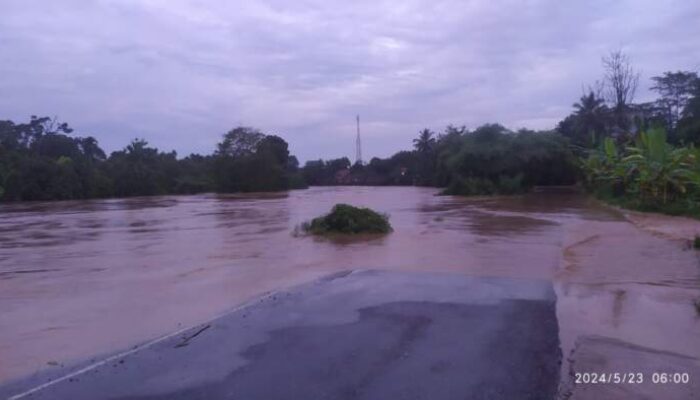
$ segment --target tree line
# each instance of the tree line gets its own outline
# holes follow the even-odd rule
[[[653,102],[634,103],[635,96],[639,83],[639,74],[632,65],[629,58],[619,50],[603,58],[604,75],[602,80],[588,87],[578,102],[573,104],[574,112],[557,124],[556,131],[570,139],[573,145],[580,149],[592,148],[600,145],[606,137],[612,137],[617,143],[632,142],[640,132],[653,128],[664,128],[668,134],[669,143],[682,146],[700,144],[700,80],[696,71],[668,71],[659,76],[652,77],[650,88],[659,95]]]
[[[700,172],[697,161],[700,156],[695,146],[700,145],[700,80],[696,72],[685,71],[667,72],[651,78],[650,89],[659,95],[652,102],[634,103],[640,76],[624,52],[615,51],[602,58],[603,75],[601,79],[588,87],[568,115],[551,131],[510,130],[498,124],[487,124],[472,130],[451,125],[438,133],[425,128],[419,132],[412,151],[402,151],[386,159],[373,158],[369,163],[351,165],[347,158],[327,161],[320,160],[307,162],[301,171],[309,184],[421,185],[443,187],[445,193],[465,195],[519,193],[537,185],[564,185],[582,181],[592,192],[636,208],[664,210],[687,210],[700,205],[698,189]]]
[[[602,59],[603,77],[586,89],[570,114],[549,131],[511,130],[499,124],[486,124],[469,131],[465,126],[450,125],[438,132],[423,128],[413,141],[413,149],[401,151],[387,158],[372,158],[368,163],[353,163],[347,158],[308,161],[300,168],[297,158],[289,154],[288,144],[280,136],[268,135],[254,128],[236,127],[224,135],[212,155],[190,155],[180,160],[175,152],[163,152],[136,138],[123,149],[106,155],[93,137],[76,137],[67,123],[58,122],[56,119],[33,117],[27,122],[0,121],[0,200],[15,201],[226,192],[277,191],[316,185],[421,185],[443,188],[445,194],[474,195],[525,192],[535,185],[567,185],[582,181],[593,191],[631,196],[645,191],[646,184],[633,185],[634,179],[645,179],[651,169],[633,168],[621,160],[628,156],[653,153],[638,151],[632,155],[630,148],[645,149],[644,143],[663,139],[665,150],[685,149],[683,190],[666,181],[668,198],[697,199],[697,163],[690,162],[697,157],[696,145],[700,144],[700,80],[694,71],[667,72],[651,79],[650,87],[659,97],[652,102],[634,103],[640,75],[623,52],[613,52]],[[623,178],[618,170],[599,166],[612,161],[608,152],[614,146],[622,164],[637,172],[628,172]]]
[[[415,148],[411,151],[401,151],[386,159],[373,158],[366,164],[356,163],[352,166],[347,158],[326,161],[320,160],[307,162],[301,170],[306,181],[313,185],[355,184],[362,185],[413,185],[442,187],[447,194],[469,195],[476,194],[510,194],[524,191],[535,185],[566,185],[575,183],[578,169],[575,158],[566,139],[555,132],[537,132],[524,129],[514,132],[498,124],[486,124],[471,131],[463,126],[457,127],[450,125],[440,134],[427,129],[422,130],[413,142]]]
[[[179,159],[174,151],[164,152],[150,146],[144,139],[135,139],[124,148],[107,156],[95,138],[72,136],[73,131],[67,123],[58,122],[55,118],[33,116],[27,123],[0,121],[0,199],[7,201],[42,200],[57,200],[173,194],[188,194],[204,192],[277,191],[303,186],[296,158],[289,154],[287,142],[277,136],[264,134],[254,128],[238,127],[226,133],[213,154],[204,156],[195,154]]]
[[[575,111],[558,125],[557,130],[570,139],[580,157],[585,186],[596,195],[610,202],[633,209],[700,216],[700,151],[697,147],[700,143],[700,79],[695,71],[669,71],[651,78],[651,89],[659,95],[654,101],[634,104],[634,95],[640,78],[626,55],[615,51],[602,60],[605,70],[604,79],[574,104]]]

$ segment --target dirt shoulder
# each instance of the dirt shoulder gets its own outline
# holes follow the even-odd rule
[[[655,213],[646,213],[627,210],[622,210],[623,214],[625,218],[639,228],[657,235],[673,240],[691,241],[695,236],[700,236],[700,220],[687,217],[671,216]]]
[[[627,220],[617,221],[580,221],[567,227],[563,243],[561,263],[554,281],[557,294],[557,309],[563,358],[560,398],[568,399],[663,398],[691,398],[700,391],[700,382],[695,378],[689,384],[662,385],[652,381],[655,373],[686,373],[693,377],[700,376],[700,317],[692,304],[700,298],[700,253],[689,246],[689,238],[700,232],[700,220],[620,210]],[[577,374],[611,374],[616,373],[641,373],[645,382],[638,384],[576,383]]]

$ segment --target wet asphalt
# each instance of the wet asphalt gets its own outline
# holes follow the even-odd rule
[[[209,322],[146,345],[44,372],[0,387],[0,398],[22,399],[121,400],[222,399],[554,399],[556,394],[561,360],[553,289],[548,281],[469,277],[463,275],[414,272],[353,271],[333,275],[317,281],[262,297]]]

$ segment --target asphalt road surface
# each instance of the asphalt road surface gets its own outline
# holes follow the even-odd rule
[[[0,387],[0,398],[21,399],[120,400],[227,399],[553,399],[556,393],[561,359],[555,310],[555,296],[550,282],[496,278],[476,278],[453,274],[356,271],[335,275],[281,292],[274,293],[240,307],[210,322],[151,342],[117,354],[108,355],[68,367],[58,368]]]

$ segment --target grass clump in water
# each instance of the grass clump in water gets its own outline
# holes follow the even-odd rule
[[[355,207],[347,204],[336,204],[329,214],[314,219],[309,222],[303,224],[302,227],[308,233],[319,235],[335,233],[348,234],[372,233],[379,234],[388,233],[392,231],[388,216],[385,214],[378,213],[368,208]]]

